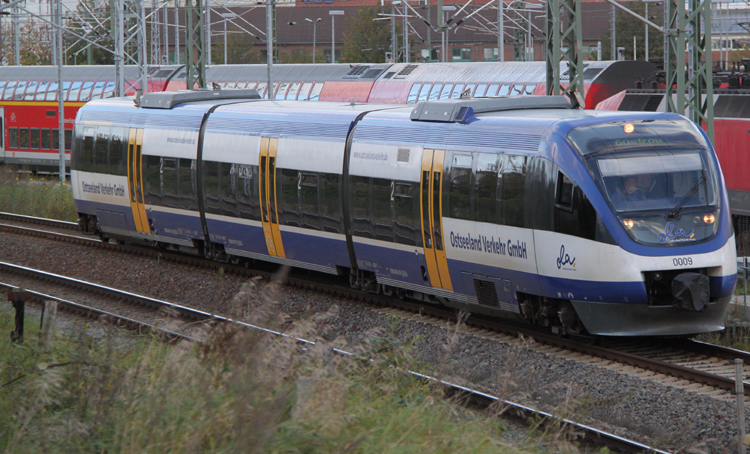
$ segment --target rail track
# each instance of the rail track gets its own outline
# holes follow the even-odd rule
[[[201,335],[204,329],[194,336],[196,326],[214,326],[224,323],[293,339],[304,349],[315,345],[314,341],[289,336],[279,332],[173,303],[77,279],[7,263],[0,261],[0,274],[11,274],[24,279],[23,285],[40,286],[49,292],[64,286],[66,293],[75,292],[78,298],[92,297],[97,300],[97,307],[74,301],[36,290],[26,290],[30,302],[41,304],[49,300],[56,301],[59,310],[90,320],[103,321],[110,325],[141,333],[155,333],[163,340],[170,342],[185,340],[193,342],[203,342]],[[572,433],[582,434],[582,442],[599,447],[606,446],[619,452],[638,453],[662,453],[666,452],[626,438],[519,404],[496,397],[489,394],[447,382],[409,370],[405,372],[424,380],[437,383],[443,387],[447,396],[473,408],[485,409],[494,406],[504,407],[510,416],[527,421],[541,421],[546,424],[552,423],[569,427]],[[158,325],[157,320],[172,319],[180,320],[179,326],[168,329]],[[18,290],[18,284],[0,282],[0,288],[10,291]],[[120,313],[110,310],[102,310],[101,305],[115,304],[121,309]],[[333,348],[335,354],[353,357],[352,353]],[[123,315],[122,306],[130,306]]]
[[[733,360],[738,358],[750,363],[750,353],[686,339],[680,340],[656,339],[600,339],[601,346],[585,338],[565,338],[528,325],[507,322],[480,316],[469,316],[464,322],[467,326],[511,336],[523,336],[554,348],[602,359],[721,390],[732,392],[735,388]],[[269,280],[277,275],[277,270],[271,267],[252,269],[153,248],[109,243],[81,235],[59,233],[3,223],[0,227],[0,231],[115,250],[210,269],[222,269],[226,272],[242,276],[259,276]],[[287,285],[316,291],[430,317],[440,320],[455,321],[457,316],[455,310],[431,304],[402,300],[352,289],[335,277],[327,275],[292,272],[282,279]],[[77,228],[76,223],[63,223],[25,216],[21,217],[6,213],[0,213],[0,220],[11,221],[15,224],[28,223],[60,229],[72,230]],[[750,382],[744,381],[745,392],[750,395]]]

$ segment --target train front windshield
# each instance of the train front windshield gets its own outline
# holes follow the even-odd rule
[[[580,154],[602,193],[627,232],[637,242],[648,245],[675,246],[707,240],[714,236],[717,230],[720,200],[717,173],[706,142],[690,122],[683,120],[650,120],[602,124],[576,128],[568,134],[568,140]]]

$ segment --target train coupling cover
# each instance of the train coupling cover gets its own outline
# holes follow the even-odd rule
[[[702,312],[706,307],[709,302],[710,294],[710,285],[708,276],[699,273],[691,272],[685,272],[676,276],[672,282],[672,294],[674,298],[673,306],[688,310]]]

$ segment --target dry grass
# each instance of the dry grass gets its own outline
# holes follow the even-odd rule
[[[73,222],[77,221],[78,217],[73,200],[71,188],[69,184],[61,186],[58,179],[53,177],[39,177],[8,172],[9,167],[1,167],[0,178],[0,211],[32,216],[63,220]]]

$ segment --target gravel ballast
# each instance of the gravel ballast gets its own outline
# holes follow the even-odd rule
[[[520,342],[509,344],[444,327],[438,324],[388,316],[384,311],[352,301],[282,286],[270,295],[284,315],[281,328],[304,327],[309,338],[331,342],[345,349],[377,335],[391,334],[404,341],[414,343],[415,353],[428,364],[432,375],[450,381],[481,389],[505,399],[529,405],[544,410],[664,449],[685,452],[736,453],[736,409],[727,399],[716,399],[693,392],[668,386],[527,348]],[[255,309],[270,297],[265,281],[251,280],[197,268],[171,264],[155,259],[7,234],[0,236],[0,260],[77,278],[227,316],[259,320]]]

